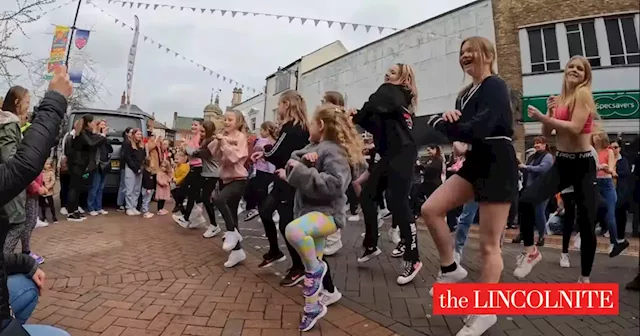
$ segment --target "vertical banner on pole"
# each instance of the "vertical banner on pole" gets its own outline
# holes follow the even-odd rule
[[[81,83],[82,77],[83,72],[86,61],[86,55],[85,48],[88,42],[90,31],[77,29],[75,33],[74,41],[71,50],[75,50],[71,54],[70,62],[68,71],[70,79],[73,83]]]
[[[65,58],[67,46],[69,39],[70,27],[64,26],[56,26],[55,28],[53,40],[50,53],[50,57],[47,66],[47,71],[44,77],[47,80],[51,80],[53,77],[53,73],[56,68],[60,66],[64,65]]]
[[[128,58],[127,81],[126,86],[127,84],[127,100],[130,102],[132,87],[132,83],[134,72],[135,59],[136,57],[138,40],[139,36],[139,18],[135,15],[135,26],[134,35]]]

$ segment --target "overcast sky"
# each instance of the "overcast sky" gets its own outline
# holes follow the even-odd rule
[[[141,28],[133,84],[132,102],[147,112],[155,112],[157,119],[171,126],[173,112],[188,116],[201,116],[204,106],[209,103],[212,88],[221,89],[221,104],[223,108],[230,103],[233,84],[224,83],[187,61],[143,41],[145,35],[191,59],[241,83],[258,89],[264,86],[266,76],[304,55],[339,39],[349,51],[392,33],[386,30],[381,36],[374,28],[367,34],[362,27],[355,32],[350,26],[341,31],[338,24],[329,29],[323,22],[316,27],[309,21],[302,27],[298,19],[291,23],[285,18],[278,19],[258,16],[236,16],[215,14],[165,9],[148,10],[125,7],[103,0],[91,1],[113,16],[133,27],[134,15],[139,15]],[[403,28],[471,2],[467,0],[326,0],[322,1],[300,0],[156,0],[143,2],[195,7],[271,13]],[[115,23],[113,18],[90,5],[83,3],[77,24],[77,28],[92,29],[86,51],[97,64],[96,70],[104,79],[104,89],[94,107],[117,108],[123,91],[126,87],[126,63],[133,35],[131,30]],[[48,58],[54,25],[72,25],[76,2],[49,13],[40,20],[23,27],[29,38],[16,35],[12,42],[36,59]],[[12,1],[0,0],[0,12],[10,9],[16,4]],[[22,67],[15,65],[10,68],[17,73],[26,73]],[[46,7],[44,11],[63,3],[69,0],[57,0],[55,4]],[[5,93],[8,86],[0,81],[0,90]],[[254,94],[245,90],[244,100]],[[29,87],[26,78],[18,83]]]

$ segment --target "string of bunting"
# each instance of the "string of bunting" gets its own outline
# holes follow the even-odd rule
[[[185,61],[188,61],[203,71],[208,72],[211,76],[215,75],[217,79],[222,79],[222,82],[232,84],[243,89],[249,90],[255,93],[264,92],[265,88],[263,86],[263,90],[259,90],[244,84],[240,83],[232,78],[221,74],[183,55],[171,48],[146,35],[141,34],[144,42],[148,43],[157,47],[157,49],[164,50],[167,54],[172,53],[176,58],[180,58]],[[104,14],[114,19],[114,23],[119,25],[123,28],[128,28],[132,31],[134,31],[134,27],[128,24],[101,8],[97,6],[92,2],[87,3],[99,10]]]
[[[134,5],[137,9],[152,10],[167,8],[172,10],[177,9],[181,11],[190,10],[195,13],[198,12],[201,14],[208,14],[212,15],[219,11],[223,17],[228,13],[234,18],[238,15],[246,16],[249,15],[256,16],[275,17],[276,19],[287,18],[290,24],[297,19],[303,25],[308,21],[313,21],[314,25],[317,27],[320,22],[325,22],[330,29],[335,24],[339,25],[342,31],[347,26],[351,26],[355,32],[360,27],[364,27],[367,33],[373,28],[378,30],[381,35],[384,30],[398,31],[398,28],[364,24],[332,20],[304,17],[288,15],[266,13],[246,11],[212,8],[202,8],[186,6],[131,1],[113,0],[108,0],[108,4],[121,4],[122,7],[128,6],[133,9]]]

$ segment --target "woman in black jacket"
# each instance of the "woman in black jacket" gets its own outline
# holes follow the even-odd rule
[[[376,149],[381,158],[372,170],[370,175],[363,187],[361,204],[364,216],[366,230],[364,243],[366,252],[357,261],[363,263],[380,254],[381,250],[377,246],[378,232],[377,207],[375,201],[379,183],[386,176],[391,197],[388,207],[393,215],[394,226],[400,227],[402,240],[398,245],[397,249],[404,252],[404,260],[403,271],[397,280],[398,284],[406,284],[412,281],[422,267],[419,257],[417,243],[417,233],[411,210],[409,199],[414,167],[417,157],[417,148],[410,131],[413,127],[413,118],[417,104],[417,92],[414,72],[410,65],[403,64],[395,64],[386,72],[385,81],[353,117],[354,122],[373,135]]]
[[[251,158],[254,162],[262,158],[271,163],[278,169],[283,169],[290,158],[293,151],[303,148],[309,143],[306,114],[307,110],[305,99],[296,91],[290,90],[283,93],[280,97],[278,105],[278,114],[281,124],[277,141],[272,147],[267,145],[264,152],[259,151],[252,154]],[[283,262],[287,257],[279,250],[276,225],[273,220],[273,214],[277,210],[280,217],[279,222],[279,229],[284,238],[285,227],[293,220],[293,202],[295,190],[284,181],[276,178],[273,189],[259,208],[261,220],[264,226],[265,232],[270,244],[270,251],[263,256],[263,260],[259,267],[269,267],[275,262]],[[284,286],[294,286],[304,279],[304,266],[296,250],[285,239],[292,262],[292,266],[280,284]]]
[[[40,174],[49,155],[51,148],[55,146],[62,119],[66,112],[67,106],[66,97],[70,96],[73,88],[65,69],[61,67],[56,72],[43,99],[38,107],[31,125],[31,131],[26,133],[23,139],[18,146],[15,155],[0,164],[0,205],[4,205],[22,191]],[[21,321],[13,319],[10,308],[8,282],[8,276],[15,273],[26,264],[19,262],[15,255],[10,254],[6,255],[0,253],[0,334],[19,335]],[[33,336],[47,335],[56,336],[69,334],[54,327],[43,326],[24,326],[24,330]],[[7,213],[0,206],[0,242],[4,242],[8,227]],[[39,274],[37,286],[41,286],[44,279],[44,274]]]
[[[70,180],[67,209],[68,213],[67,220],[72,221],[83,221],[86,217],[78,211],[78,207],[79,197],[85,186],[88,175],[88,168],[91,161],[95,159],[98,146],[102,146],[107,140],[105,134],[97,134],[97,125],[95,125],[93,115],[86,114],[74,124],[74,133],[71,142],[71,150],[67,162]]]

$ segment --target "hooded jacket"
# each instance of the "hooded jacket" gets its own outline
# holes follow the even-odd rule
[[[51,149],[55,146],[62,119],[67,109],[67,99],[56,92],[47,92],[39,105],[30,129],[16,148],[13,156],[8,159],[3,159],[0,165],[0,206],[3,206],[26,189],[29,184],[40,174]],[[0,320],[6,320],[10,318],[9,297],[7,285],[7,276],[16,273],[16,265],[22,265],[18,260],[30,262],[30,257],[22,258],[18,255],[12,254],[0,254]],[[0,207],[0,243],[4,244],[8,228],[8,217],[4,207]],[[7,125],[3,124],[2,130],[6,129]],[[32,265],[31,270],[35,272]]]
[[[13,113],[5,111],[0,111],[0,163],[3,163],[15,155],[19,144],[22,138],[22,134],[19,117]],[[22,190],[11,200],[5,204],[3,206],[5,213],[8,214],[8,222],[11,224],[17,224],[25,222],[26,218],[25,205],[26,207],[26,191]]]

